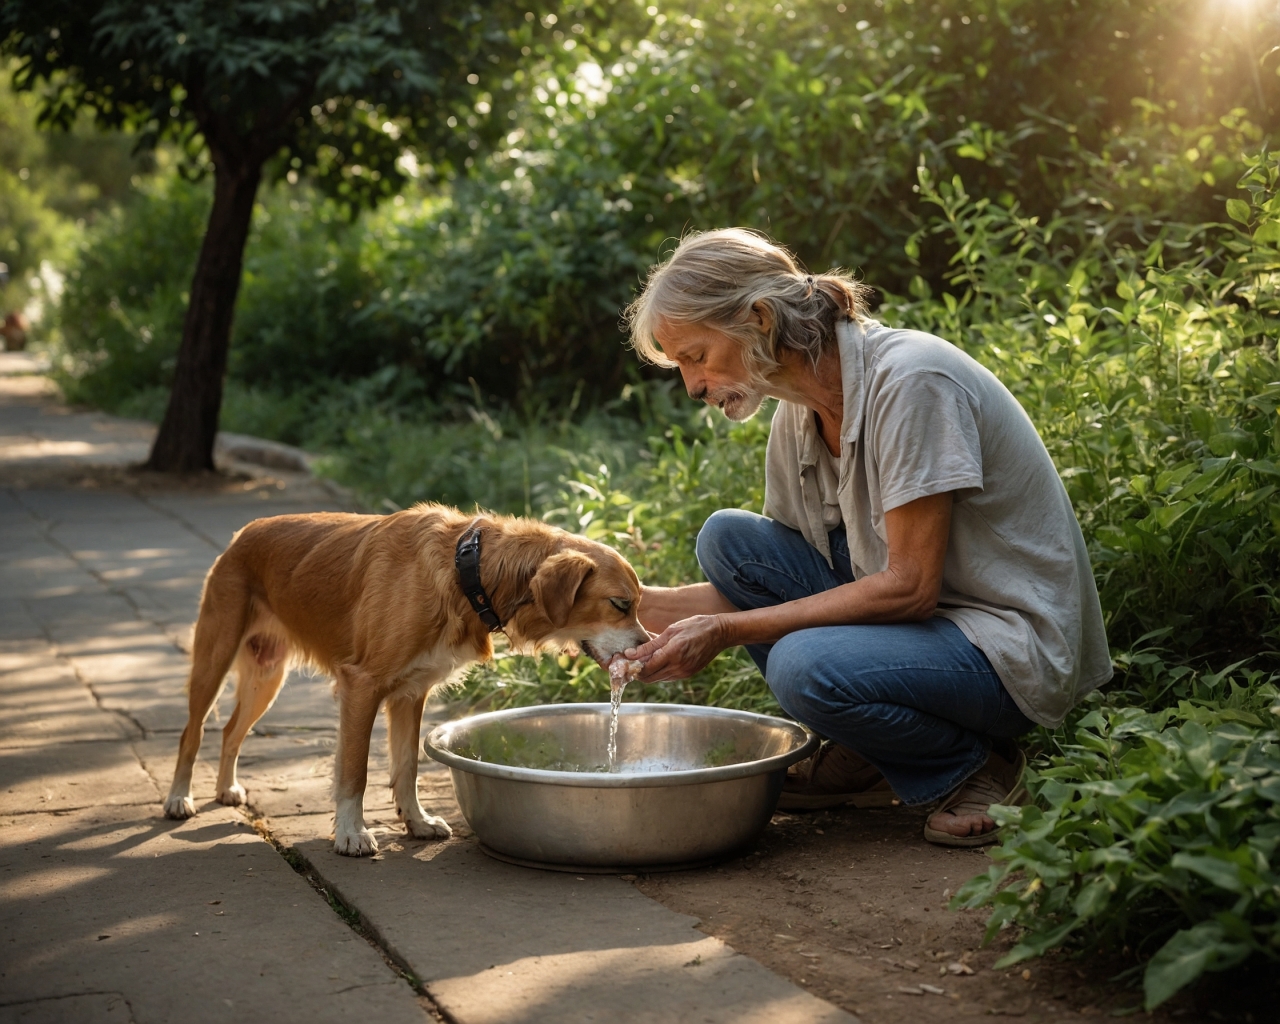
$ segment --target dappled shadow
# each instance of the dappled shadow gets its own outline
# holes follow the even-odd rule
[[[2,983],[7,1003],[86,991],[125,991],[139,1019],[179,1021],[212,1019],[206,1008],[218,1008],[217,1019],[255,1019],[248,1007],[290,1007],[291,1016],[269,1011],[279,1019],[335,1020],[357,1018],[401,991],[393,976],[240,816],[221,808],[218,820],[171,822],[137,808],[112,808],[58,815],[29,814],[7,819],[0,831],[0,925],[6,938]],[[229,1012],[228,1003],[245,1009]]]

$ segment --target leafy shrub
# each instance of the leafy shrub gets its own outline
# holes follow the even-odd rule
[[[391,364],[413,372],[435,402],[469,398],[471,377],[488,398],[520,407],[563,407],[581,379],[588,406],[612,399],[626,383],[643,378],[622,346],[617,314],[668,238],[691,228],[746,223],[774,232],[817,268],[836,263],[863,269],[874,285],[901,294],[915,275],[941,290],[952,249],[947,234],[922,233],[916,167],[923,163],[938,182],[962,173],[972,195],[1051,223],[1062,210],[1073,225],[1109,218],[1108,239],[1134,245],[1168,219],[1194,223],[1221,210],[1214,191],[1240,174],[1240,153],[1265,137],[1280,86],[1272,75],[1256,77],[1225,12],[1192,14],[1188,0],[1141,5],[1095,0],[955,0],[929,5],[890,0],[776,10],[764,0],[746,0],[734,7],[665,7],[633,34],[629,22],[573,72],[561,61],[528,65],[502,83],[501,107],[515,115],[504,143],[460,177],[441,181],[438,168],[421,168],[422,184],[351,224],[303,185],[264,191],[249,246],[230,365],[231,378],[250,389],[287,394],[331,381],[361,379]],[[98,324],[73,324],[71,344],[123,362],[120,373],[83,359],[73,367],[117,382],[93,400],[120,404],[122,387],[153,388],[169,357],[142,337],[145,315],[131,327],[133,341],[100,346]],[[1262,53],[1277,25],[1259,21],[1256,42]],[[167,272],[185,278],[195,246]],[[1194,24],[1194,46],[1170,24]],[[167,235],[150,248],[167,252],[175,236]]]
[[[1112,243],[1102,222],[1061,217],[1044,224],[1011,208],[969,196],[959,181],[936,183],[922,171],[922,195],[942,213],[925,231],[945,235],[954,253],[949,291],[937,297],[918,279],[915,299],[887,299],[882,315],[893,322],[932,331],[963,346],[1008,384],[1034,421],[1061,472],[1089,543],[1113,644],[1123,651],[1154,630],[1165,630],[1166,642],[1216,655],[1252,654],[1275,644],[1280,598],[1273,583],[1280,574],[1280,503],[1272,500],[1280,480],[1280,436],[1275,429],[1280,397],[1280,362],[1268,323],[1276,308],[1280,204],[1275,197],[1280,164],[1269,154],[1252,160],[1243,182],[1252,200],[1231,200],[1231,210],[1255,227],[1163,225],[1142,249]]]
[[[1207,970],[1224,970],[1255,954],[1280,961],[1280,872],[1275,857],[1280,841],[1280,736],[1249,710],[1227,715],[1186,704],[1154,715],[1135,708],[1097,708],[1077,720],[1060,752],[1026,775],[1035,806],[993,808],[993,817],[1008,830],[989,870],[961,886],[953,907],[993,906],[986,938],[1010,923],[1024,926],[1020,940],[995,966],[1004,968],[1068,942],[1094,947],[1130,945],[1145,960],[1145,1006],[1150,1011]],[[1265,716],[1265,702],[1278,699],[1274,685],[1253,689],[1247,701]]]
[[[68,398],[126,414],[163,412],[163,389],[167,388],[181,337],[187,294],[209,206],[208,189],[176,177],[144,187],[127,206],[115,209],[93,228],[67,278],[58,318],[65,353],[57,377]]]
[[[361,312],[377,293],[379,268],[383,260],[379,217],[352,224],[335,202],[325,199],[309,188],[281,186],[262,190],[246,249],[241,289],[237,304],[228,376],[252,389],[286,395],[334,382],[364,378],[388,365],[406,362],[406,351],[397,336],[382,331]]]

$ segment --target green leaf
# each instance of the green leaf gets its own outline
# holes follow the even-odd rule
[[[1274,220],[1266,220],[1255,231],[1253,237],[1256,243],[1275,245],[1280,242],[1280,221]]]
[[[1243,224],[1247,224],[1250,218],[1251,209],[1248,203],[1238,199],[1228,199],[1226,202],[1226,211],[1231,218]]]
[[[1186,853],[1178,853],[1173,856],[1171,863],[1172,867],[1188,870],[1200,876],[1220,888],[1235,893],[1244,893],[1246,887],[1240,876],[1239,865],[1211,856],[1194,855]]]
[[[1191,928],[1177,931],[1149,961],[1144,974],[1145,1010],[1152,1011],[1207,970],[1221,969],[1242,961],[1251,952],[1248,944],[1228,941],[1222,925],[1216,921],[1205,921]]]
[[[1222,931],[1216,922],[1205,922],[1191,929],[1178,931],[1150,960],[1144,972],[1144,1005],[1149,1012],[1166,1001],[1182,988],[1199,977],[1213,960]]]
[[[1081,888],[1074,902],[1074,909],[1079,918],[1084,920],[1092,917],[1107,906],[1115,887],[1106,877],[1097,877]]]

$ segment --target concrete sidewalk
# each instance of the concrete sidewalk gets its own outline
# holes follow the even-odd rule
[[[499,863],[481,854],[458,812],[446,771],[427,759],[420,774],[424,807],[455,825],[455,839],[441,843],[407,839],[388,798],[384,739],[376,736],[366,816],[383,849],[375,859],[353,860],[332,853],[330,788],[336,715],[326,680],[294,677],[245,743],[240,772],[251,802],[246,814],[212,803],[217,720],[211,721],[194,787],[200,814],[180,824],[159,816],[185,712],[186,647],[205,571],[236,529],[262,515],[347,507],[344,498],[301,473],[275,472],[219,488],[174,491],[117,470],[145,454],[151,427],[60,408],[32,362],[5,357],[0,368],[0,943],[0,1021],[342,1020],[373,1014],[380,1021],[447,1019],[461,1024],[588,1021],[847,1022],[854,1018],[763,969],[617,878],[544,873]]]

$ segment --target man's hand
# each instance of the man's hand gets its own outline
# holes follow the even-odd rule
[[[725,619],[722,615],[704,614],[689,617],[671,624],[659,635],[640,647],[627,650],[624,657],[642,662],[644,667],[637,679],[643,683],[685,679],[697,673],[723,650],[733,643],[728,639]]]

